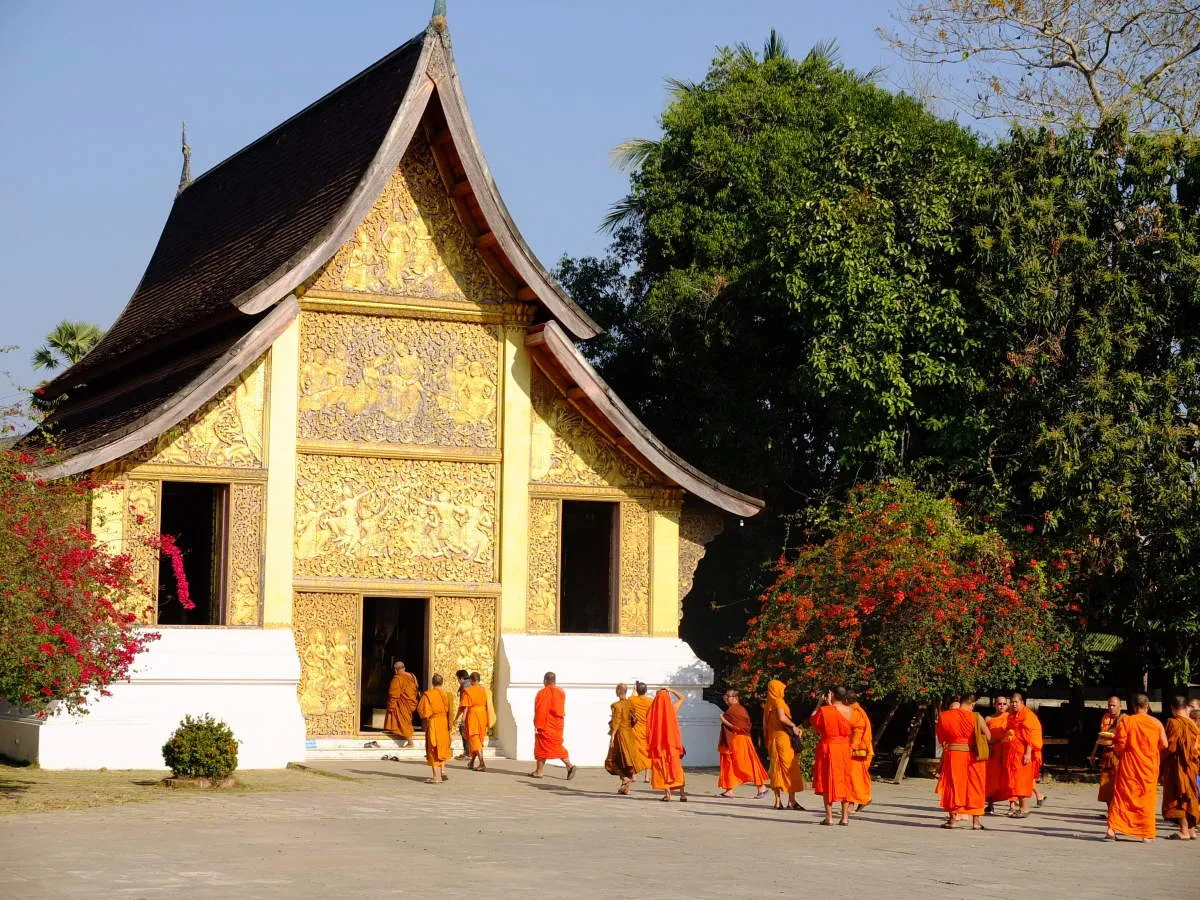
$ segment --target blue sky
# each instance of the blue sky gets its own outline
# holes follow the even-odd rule
[[[423,29],[433,0],[361,0],[355,3],[267,0],[73,3],[0,1],[0,116],[5,136],[0,147],[0,257],[6,274],[0,344],[20,347],[0,357],[0,404],[17,395],[13,386],[37,383],[29,359],[45,333],[64,317],[110,326],[140,279],[170,208],[180,171],[179,125],[186,118],[197,176]],[[549,267],[563,254],[599,253],[606,244],[596,225],[624,191],[625,177],[609,164],[608,150],[630,136],[654,136],[666,95],[663,77],[701,78],[716,46],[746,42],[758,47],[774,25],[797,55],[818,41],[837,39],[845,63],[856,68],[903,68],[873,30],[887,23],[896,4],[887,0],[641,0],[566,3],[550,0],[449,0],[449,22],[465,93],[495,179],[527,241]]]

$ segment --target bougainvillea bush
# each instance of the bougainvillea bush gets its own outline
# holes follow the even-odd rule
[[[963,690],[1020,686],[1067,671],[1075,646],[1064,616],[1075,605],[1065,591],[1073,556],[1066,552],[1049,559],[1017,558],[998,533],[970,529],[953,500],[933,496],[902,480],[859,485],[832,522],[828,540],[801,549],[794,560],[780,560],[776,582],[763,594],[761,613],[750,621],[747,636],[731,649],[738,661],[733,680],[743,689],[758,693],[772,677],[789,682],[791,693],[814,693],[832,684],[848,684],[868,697],[913,700],[942,697]]]

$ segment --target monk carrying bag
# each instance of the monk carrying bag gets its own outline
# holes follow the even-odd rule
[[[978,724],[979,718],[977,714],[977,726],[974,732],[974,744],[975,758],[978,760],[988,760],[990,756],[990,745],[988,737],[978,729]]]

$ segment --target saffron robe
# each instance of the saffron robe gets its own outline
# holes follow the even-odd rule
[[[718,747],[720,766],[718,787],[727,791],[749,781],[760,787],[767,781],[767,774],[755,750],[750,736],[752,725],[749,713],[743,705],[736,703],[724,710],[724,717],[733,727],[722,724]]]
[[[461,691],[460,698],[460,708],[465,710],[463,721],[465,727],[468,753],[481,752],[486,745],[488,725],[488,697],[483,687],[479,685],[471,685]]]
[[[549,685],[542,688],[535,697],[534,708],[534,722],[535,732],[534,755],[536,760],[567,759],[569,754],[562,741],[565,717],[565,692],[556,685]]]
[[[1117,760],[1112,748],[1115,727],[1124,714],[1119,712],[1115,717],[1106,711],[1102,717],[1097,741],[1098,747],[1099,784],[1097,800],[1106,804],[1112,801],[1112,785],[1115,774]]]
[[[986,800],[990,803],[1007,801],[1013,796],[1009,786],[1004,756],[1008,725],[1009,713],[1006,712],[986,719],[989,736],[990,751],[986,771]]]
[[[605,770],[611,774],[626,778],[632,778],[635,773],[647,767],[645,760],[641,755],[633,728],[636,718],[636,714],[629,700],[625,699],[612,703],[609,730],[611,738],[609,751],[605,763]]]
[[[851,762],[849,741],[851,732],[850,718],[844,715],[833,705],[818,708],[811,717],[811,723],[820,736],[814,755],[813,778],[813,789],[816,794],[822,795],[827,803],[850,800],[850,772]]]
[[[791,742],[791,734],[781,721],[780,714],[791,719],[790,707],[784,700],[785,685],[776,679],[768,683],[767,698],[764,705],[764,719],[763,724],[764,738],[769,756],[769,771],[770,785],[773,789],[790,793],[802,791],[805,785],[799,761]]]
[[[1133,837],[1154,838],[1156,834],[1156,807],[1161,748],[1165,739],[1162,724],[1147,714],[1139,712],[1124,716],[1116,727],[1113,746],[1118,760],[1113,786],[1113,797],[1108,810],[1107,822],[1110,830]]]
[[[648,738],[651,766],[651,784],[655,790],[682,788],[686,781],[682,765],[682,759],[685,753],[675,707],[667,691],[659,690],[654,698],[648,721]]]
[[[636,715],[636,722],[634,726],[634,733],[641,758],[644,762],[643,770],[650,767],[648,736],[648,723],[650,710],[654,700],[650,697],[643,695],[634,695],[628,699]]]
[[[1161,774],[1163,789],[1162,815],[1166,819],[1186,821],[1189,827],[1194,827],[1200,814],[1200,799],[1197,795],[1197,776],[1200,771],[1200,726],[1191,720],[1172,715],[1168,720],[1165,728],[1168,745],[1161,758]]]
[[[452,757],[450,730],[451,719],[450,714],[451,697],[439,688],[432,688],[424,692],[416,707],[424,725],[426,756],[427,764],[434,767],[440,766]]]
[[[936,727],[938,740],[943,746],[941,770],[941,807],[948,812],[963,815],[979,816],[983,814],[986,798],[986,778],[987,762],[976,758],[974,748],[977,714],[960,708],[947,710],[940,714]]]
[[[1004,766],[1010,797],[1026,798],[1034,794],[1034,781],[1040,769],[1042,744],[1042,731],[1039,718],[1027,707],[1023,707],[1019,713],[1009,713],[1008,727],[1004,742]],[[1024,763],[1025,747],[1031,747],[1031,758],[1028,764]]]
[[[417,706],[419,690],[417,681],[414,675],[406,671],[394,675],[389,685],[387,710],[384,725],[384,731],[398,735],[405,740],[411,740],[413,736],[413,713]]]
[[[869,717],[859,703],[855,703],[850,706],[852,711],[850,744],[851,756],[850,781],[850,801],[859,806],[867,805],[871,800],[871,778],[869,770],[874,756],[872,727]]]

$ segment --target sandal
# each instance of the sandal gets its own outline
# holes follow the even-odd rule
[[[566,778],[567,781],[573,780],[575,776],[577,767],[573,765],[568,767]]]
[[[955,824],[948,821],[941,824],[939,828],[946,829],[955,829]]]
[[[977,826],[972,826],[972,830],[987,830],[984,825],[981,824]]]
[[[824,826],[832,826],[833,822],[830,820],[822,820],[819,824],[819,825]]]
[[[664,796],[660,798],[660,802],[670,802],[671,799],[670,796]]]
[[[804,807],[798,803],[789,803],[787,809],[791,810],[806,811]]]
[[[840,826],[847,826],[849,825],[849,821],[839,821],[838,824]]]
[[[726,792],[719,792],[716,796],[717,798],[726,799],[734,799],[734,795],[730,793]]]
[[[1016,819],[1022,819],[1028,817],[1029,814],[1025,812],[1009,812],[1008,817]]]
[[[442,781],[431,778],[424,779],[424,784],[440,784]]]
[[[769,793],[766,789],[762,789],[756,794],[753,799],[757,800],[765,797]]]
[[[1044,795],[1037,799],[1036,804],[1036,808],[1042,808],[1047,799],[1048,798]]]
[[[529,773],[527,777],[532,778],[537,778],[539,779],[544,777],[544,775],[537,774],[536,771]]]
[[[687,802],[687,796],[685,790],[681,788],[680,791],[680,796],[679,798],[680,802]]]

